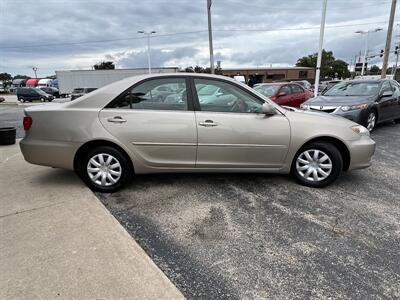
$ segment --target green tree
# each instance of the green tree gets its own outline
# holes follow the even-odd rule
[[[372,66],[371,66],[369,71],[369,75],[380,75],[381,73],[381,69],[378,67],[380,66],[374,65]]]
[[[336,59],[335,58],[332,51],[322,50],[322,56],[320,74],[321,78],[333,78],[337,77],[342,78],[346,78],[350,76],[350,72],[348,70],[348,64],[342,60]],[[316,68],[318,55],[319,54],[315,53],[310,55],[302,57],[297,60],[296,66],[303,67],[309,67]]]
[[[15,79],[30,79],[30,77],[25,75],[21,75],[20,74],[16,75],[12,78]]]
[[[93,66],[95,70],[111,69],[115,69],[115,66],[113,62],[111,61],[104,61],[99,63],[98,63]]]
[[[7,73],[0,73],[0,81],[7,82],[12,80],[12,78],[11,74]]]

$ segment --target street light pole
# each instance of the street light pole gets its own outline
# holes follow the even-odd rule
[[[320,27],[319,46],[318,55],[317,60],[316,73],[314,89],[314,96],[317,97],[318,95],[319,83],[320,75],[320,71],[322,56],[323,40],[324,36],[325,22],[326,16],[327,0],[322,0],[322,8],[321,23]]]
[[[150,50],[151,52],[150,45],[150,35],[156,33],[156,31],[144,32],[146,31],[139,31],[137,32],[143,34],[147,36],[147,49],[148,65],[148,73],[151,74],[151,57]]]
[[[39,68],[36,67],[34,67],[32,68],[35,74],[35,79],[37,79],[37,69]]]
[[[391,10],[390,15],[388,27],[386,43],[384,53],[383,63],[382,67],[381,76],[382,79],[386,78],[386,76],[388,61],[390,52],[391,40],[393,28],[394,19],[396,7],[396,0],[392,0]]]
[[[364,34],[366,35],[365,44],[364,54],[363,58],[363,62],[361,72],[361,76],[365,75],[364,74],[365,68],[367,61],[368,52],[369,44],[369,36],[371,32],[377,32],[382,30],[382,28],[376,28],[372,30],[364,31],[360,30],[355,32],[356,33],[358,33],[362,35]]]
[[[207,5],[208,23],[208,27],[209,43],[210,61],[210,68],[211,74],[215,74],[214,65],[213,44],[212,33],[211,16],[211,12],[212,0],[207,0]]]

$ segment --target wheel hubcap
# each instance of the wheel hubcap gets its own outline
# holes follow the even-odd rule
[[[122,173],[122,169],[120,164],[118,160],[113,156],[109,154],[103,153],[99,153],[92,157],[89,161],[87,165],[87,172],[91,180],[96,184],[102,186],[109,186],[113,185],[119,181]]]
[[[370,131],[374,128],[376,120],[375,112],[374,114],[373,112],[369,114],[367,121],[367,129]]]
[[[309,181],[313,181],[313,182],[325,180],[329,176],[332,171],[332,162],[330,157],[324,152],[320,150],[315,149],[311,149],[305,151],[299,155],[296,161],[296,169],[299,175],[305,179]]]

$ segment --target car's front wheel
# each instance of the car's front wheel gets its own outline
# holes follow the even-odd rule
[[[375,111],[376,110],[371,110],[368,114],[367,118],[364,124],[363,125],[371,132],[375,127],[377,120],[377,115]]]
[[[93,190],[107,193],[116,191],[126,184],[131,177],[133,173],[129,160],[123,153],[115,148],[108,146],[100,146],[88,151],[80,165],[79,170],[80,175],[87,185]]]
[[[292,169],[291,171],[294,177],[303,185],[311,187],[323,187],[328,185],[335,181],[339,176],[343,167],[343,159],[341,153],[335,146],[330,143],[324,142],[316,142],[305,145],[295,156],[292,165]]]

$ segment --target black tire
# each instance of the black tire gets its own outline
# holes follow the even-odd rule
[[[396,124],[400,124],[400,117],[399,119],[395,119],[394,121]]]
[[[46,102],[46,99],[42,97],[40,99],[41,102]]]
[[[111,193],[116,191],[120,189],[132,178],[133,174],[131,163],[129,159],[125,154],[113,147],[109,146],[100,146],[90,150],[82,156],[82,159],[78,167],[78,172],[80,176],[89,188],[95,191],[105,193]],[[87,170],[87,167],[90,159],[98,154],[105,154],[113,156],[119,163],[121,167],[120,170],[121,174],[119,180],[115,183],[111,185],[105,186],[95,183],[90,177]]]
[[[25,101],[23,97],[22,96],[17,99],[22,103],[26,102]]]
[[[321,188],[329,185],[337,179],[341,173],[343,168],[343,159],[341,154],[337,147],[330,143],[320,141],[322,142],[315,142],[307,144],[300,149],[296,154],[293,160],[291,169],[291,173],[299,183],[305,186],[317,188]],[[319,181],[312,181],[302,176],[297,169],[296,164],[298,158],[307,150],[316,150],[324,152],[328,156],[331,161],[332,168],[329,174],[326,178]]]

